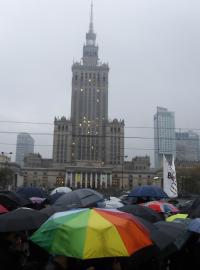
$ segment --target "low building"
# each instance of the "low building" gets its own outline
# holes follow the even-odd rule
[[[51,188],[59,186],[67,186],[73,188],[91,188],[99,190],[104,190],[102,189],[111,190],[129,190],[139,185],[149,184],[147,185],[155,184],[160,186],[160,182],[154,179],[156,175],[156,171],[150,167],[150,160],[148,156],[143,157],[136,157],[131,160],[133,161],[125,162],[124,164],[115,166],[105,164],[99,161],[94,162],[88,161],[80,161],[72,163],[66,164],[62,167],[57,167],[57,168],[45,166],[41,167],[41,162],[39,163],[40,167],[34,167],[28,166],[23,169],[24,179],[24,184],[30,186],[39,186],[47,188]],[[35,162],[30,164],[36,164]],[[40,159],[40,155],[38,158]]]
[[[15,162],[11,162],[11,158],[6,155],[4,153],[0,155],[0,171],[6,169],[8,169],[8,178],[6,182],[6,178],[3,185],[3,187],[1,182],[0,184],[0,188],[5,189],[14,189],[22,185],[24,180],[22,170],[20,166],[20,165]]]
[[[41,154],[37,153],[31,153],[27,155],[24,158],[24,167],[35,168],[48,168],[52,167],[53,161],[52,159],[46,159],[42,158]]]

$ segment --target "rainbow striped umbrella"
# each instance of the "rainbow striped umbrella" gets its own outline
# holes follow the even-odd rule
[[[152,244],[148,232],[139,221],[136,220],[132,215],[116,210],[108,210],[95,208],[91,209],[80,209],[57,213],[51,217],[32,235],[31,240],[52,254],[61,255],[82,259],[86,259],[106,257],[128,256],[141,249]]]

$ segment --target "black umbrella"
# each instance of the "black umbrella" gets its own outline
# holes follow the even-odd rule
[[[138,217],[136,217],[137,220],[141,223],[142,223],[145,228],[149,231],[150,235],[151,238],[154,243],[160,251],[162,251],[166,249],[167,247],[172,245],[174,241],[174,238],[173,238],[164,232],[158,229],[155,225],[157,223],[152,223],[142,218]]]
[[[188,217],[191,218],[199,218],[200,216],[200,198],[198,198],[194,200],[188,210]]]
[[[71,208],[90,207],[96,206],[97,203],[104,200],[104,196],[100,193],[96,191],[91,189],[84,188],[82,189],[78,189],[70,192],[63,195],[58,199],[56,201],[54,204],[54,206],[62,207],[64,210],[67,206],[67,209]]]
[[[19,194],[24,198],[27,198],[28,199],[32,197],[46,198],[47,196],[47,192],[44,190],[40,188],[34,187],[22,187],[18,189],[17,192]]]
[[[53,194],[50,194],[47,198],[47,203],[51,205],[54,204],[57,199],[61,197],[59,196],[61,196],[67,193],[62,192],[57,192]]]
[[[43,223],[48,219],[48,215],[39,211],[33,209],[27,208],[19,208],[17,209],[2,215],[0,215],[0,232],[14,232],[28,230],[33,230],[39,228],[41,225]]]
[[[169,237],[173,239],[173,243],[177,250],[181,249],[183,246],[185,244],[192,234],[192,233],[187,230],[187,224],[182,223],[170,222],[162,221],[160,221],[153,224],[160,230],[158,231],[160,231],[164,233]]]
[[[1,191],[0,194],[0,204],[1,204],[7,208],[7,209],[12,210],[22,206],[26,206],[31,205],[31,202],[29,200],[22,197],[18,194],[16,192],[8,191]]]
[[[186,201],[181,203],[181,202],[176,205],[176,206],[180,211],[180,213],[188,214],[190,211],[193,204],[194,200],[188,200],[190,201]]]
[[[45,214],[49,217],[53,215],[55,213],[64,211],[65,210],[61,207],[58,207],[51,205],[49,206],[48,206],[38,211],[41,213],[44,213]],[[66,212],[67,208],[67,206],[65,209]]]
[[[129,213],[135,216],[142,217],[142,218],[151,222],[155,222],[163,220],[163,218],[155,211],[150,208],[139,205],[128,205],[118,208],[118,210]]]

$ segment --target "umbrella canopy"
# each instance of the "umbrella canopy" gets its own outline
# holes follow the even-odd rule
[[[57,199],[61,197],[60,196],[64,195],[66,193],[62,192],[57,192],[53,194],[50,194],[47,198],[47,203],[51,205],[54,204]]]
[[[144,207],[146,206],[136,205],[128,205],[118,208],[118,210],[129,213],[135,216],[137,216],[149,221],[150,222],[155,222],[163,220],[163,218],[155,211],[150,208]]]
[[[161,231],[168,235],[168,237],[170,237],[174,239],[174,240],[173,244],[178,248],[176,249],[181,249],[181,248],[187,241],[190,238],[191,234],[187,229],[187,225],[182,223],[168,222],[164,221],[160,221],[153,224]]]
[[[172,215],[166,218],[166,221],[171,222],[175,221],[177,219],[186,219],[188,215],[189,214],[183,214],[179,213],[179,214]]]
[[[196,218],[192,220],[191,220],[188,226],[188,230],[192,232],[194,232],[200,234],[200,218]]]
[[[124,205],[120,199],[116,197],[112,197],[112,195],[110,198],[105,200],[105,208],[112,209],[116,209],[121,207],[124,206]]]
[[[100,193],[94,190],[85,188],[83,189],[78,189],[63,195],[58,199],[56,201],[54,204],[54,206],[63,207],[64,210],[67,206],[67,209],[74,208],[89,207],[96,206],[97,203],[104,200],[104,196]]]
[[[15,192],[9,191],[1,191],[0,194],[0,204],[1,204],[9,210],[13,210],[19,207],[23,206],[27,206],[31,204],[30,200],[26,199],[25,199]]]
[[[63,212],[63,208],[61,208],[50,205],[51,206],[44,207],[46,208],[42,208],[42,209],[38,211],[45,214],[49,217],[58,212]]]
[[[200,218],[200,204],[199,199],[197,200],[195,200],[194,203],[193,203],[188,211],[188,216],[191,218]]]
[[[54,189],[50,194],[52,195],[58,192],[63,193],[68,193],[72,191],[72,189],[68,187],[58,187]]]
[[[17,192],[19,194],[24,198],[28,199],[32,197],[36,197],[45,198],[47,197],[47,195],[46,191],[40,188],[34,187],[22,187],[18,189]]]
[[[180,211],[180,213],[188,214],[191,208],[194,201],[195,200],[186,200],[188,201],[180,202],[176,205],[179,209]]]
[[[144,225],[146,229],[148,229],[151,238],[153,242],[160,251],[162,251],[166,249],[168,247],[173,247],[173,243],[175,239],[164,232],[158,229],[159,228],[155,226],[155,223],[152,223],[140,217],[136,217],[139,221],[140,222]]]
[[[108,257],[128,256],[139,250],[152,244],[148,233],[144,227],[135,219],[131,215],[115,210],[92,208],[94,209],[81,209],[58,213],[55,214],[32,235],[31,240],[48,251],[53,254],[62,255],[76,258],[85,259]]]
[[[0,214],[6,213],[9,212],[7,208],[6,208],[2,205],[0,205]]]
[[[2,215],[0,215],[0,232],[14,232],[18,231],[31,230],[39,228],[41,224],[45,222],[48,218],[49,217],[45,214],[33,209],[27,208],[19,208],[17,209],[9,212]]]
[[[151,185],[143,185],[145,186],[140,186],[133,189],[128,195],[130,197],[145,197],[160,198],[158,199],[164,198],[168,198],[167,194],[163,191],[160,187]]]
[[[166,202],[158,201],[152,201],[150,202],[149,202],[141,204],[142,205],[152,209],[159,213],[178,213],[179,211],[179,209],[177,208],[172,204]]]
[[[35,197],[31,197],[30,200],[32,203],[37,204],[42,204],[46,199],[45,198]]]

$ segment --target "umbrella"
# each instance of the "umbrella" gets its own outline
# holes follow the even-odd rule
[[[154,210],[159,213],[178,213],[179,211],[179,209],[177,208],[172,204],[166,202],[158,201],[151,201],[146,203],[140,204],[142,205],[150,208]]]
[[[171,222],[175,221],[177,219],[186,219],[188,215],[189,214],[184,214],[180,213],[178,214],[172,215],[166,218],[166,221]]]
[[[145,228],[131,215],[115,210],[101,209],[97,208],[89,209],[79,209],[55,214],[32,235],[31,240],[38,245],[46,249],[49,253],[83,259],[99,258],[106,257],[111,257],[128,256],[145,247],[152,245],[152,241],[150,240],[149,235]]]
[[[188,201],[181,202],[176,205],[179,209],[181,214],[182,213],[188,214],[194,201],[195,200],[186,200]]]
[[[118,208],[118,210],[129,213],[135,216],[142,217],[144,219],[149,221],[150,222],[155,222],[163,220],[163,218],[155,211],[150,208],[145,207],[140,205],[128,205]]]
[[[124,205],[120,199],[116,197],[111,197],[113,196],[109,197],[109,199],[106,199],[105,202],[105,208],[112,209],[116,209],[121,207],[124,206]]]
[[[173,246],[174,238],[170,236],[164,232],[158,229],[159,228],[155,226],[155,223],[152,223],[148,221],[143,218],[139,217],[136,217],[139,221],[140,222],[144,225],[146,229],[148,229],[151,238],[154,243],[159,250],[162,251],[168,247],[170,246],[171,247]]]
[[[43,208],[40,210],[38,211],[45,214],[49,217],[53,215],[55,213],[59,212],[63,212],[63,208],[58,207],[50,205],[51,206],[46,206],[48,207]]]
[[[19,194],[24,198],[28,199],[32,197],[36,197],[45,198],[47,197],[47,193],[43,189],[35,187],[22,187],[18,189],[17,192]]]
[[[20,195],[15,192],[9,191],[1,191],[0,194],[0,204],[1,204],[9,210],[12,210],[22,206],[27,206],[31,204],[31,202],[27,199],[22,198]]]
[[[31,197],[30,200],[33,204],[41,204],[47,199],[45,198],[35,197]]]
[[[187,241],[190,238],[191,234],[187,229],[187,225],[185,224],[172,222],[160,221],[153,224],[161,231],[168,235],[168,237],[170,237],[174,239],[174,241],[173,243],[177,249],[181,249],[182,247]]]
[[[104,196],[100,193],[96,191],[91,189],[84,188],[82,189],[78,189],[63,195],[58,199],[56,201],[54,204],[54,206],[63,207],[64,210],[67,206],[67,209],[71,208],[75,208],[88,207],[96,206],[97,203],[104,200]]]
[[[63,193],[68,193],[72,191],[72,189],[68,187],[64,187],[66,186],[62,187],[58,187],[53,190],[50,194],[52,195],[58,192]]]
[[[128,195],[130,197],[145,197],[160,198],[158,199],[164,198],[168,198],[167,194],[163,191],[160,187],[151,185],[143,185],[145,186],[140,186],[133,189]]]
[[[195,206],[191,206],[191,207],[188,211],[188,217],[193,218],[200,218],[200,205],[193,205]]]
[[[39,228],[41,224],[45,222],[48,218],[49,217],[45,214],[33,209],[27,208],[19,208],[17,209],[9,212],[2,215],[0,215],[0,232],[13,232],[18,231],[31,230]]]
[[[8,209],[7,209],[2,205],[0,205],[0,214],[7,213],[8,211]]]
[[[196,218],[192,220],[191,220],[188,226],[188,230],[192,232],[194,232],[200,234],[200,218]]]
[[[51,195],[51,193],[47,198],[47,203],[51,204],[50,205],[55,203],[55,201],[59,198],[61,198],[59,197],[65,194],[64,192],[57,192]]]

